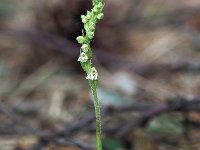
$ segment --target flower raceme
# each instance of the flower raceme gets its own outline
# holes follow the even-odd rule
[[[80,61],[82,67],[87,74],[87,77],[85,77],[89,80],[98,80],[98,74],[96,70],[93,66],[91,62],[92,56],[92,52],[90,47],[90,43],[91,41],[94,37],[95,31],[95,27],[96,23],[104,17],[104,14],[102,13],[104,5],[102,1],[96,0],[96,1],[94,0],[93,3],[94,7],[89,11],[87,11],[86,15],[81,15],[81,19],[83,24],[84,24],[84,32],[82,36],[79,36],[75,39],[79,42],[78,43],[82,45],[80,51],[80,55],[78,59],[78,61]]]

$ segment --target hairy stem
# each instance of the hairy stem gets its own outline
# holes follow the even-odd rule
[[[92,91],[94,102],[95,111],[96,119],[96,142],[97,150],[102,150],[101,134],[101,115],[100,106],[97,94],[97,81],[91,81],[90,79],[89,83]]]
[[[92,80],[89,81],[92,92],[93,97],[94,101],[95,112],[96,118],[96,142],[97,150],[102,150],[101,135],[101,113],[100,106],[97,94],[97,81],[90,81]]]

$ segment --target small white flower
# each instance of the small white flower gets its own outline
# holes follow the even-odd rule
[[[88,56],[83,52],[82,52],[79,57],[78,60],[78,61],[82,62],[86,62],[88,60]]]
[[[97,19],[99,20],[103,19],[104,15],[105,14],[101,13],[97,15]]]
[[[99,2],[98,6],[97,4],[98,9],[102,9],[104,5],[103,4],[102,2]]]
[[[93,31],[89,31],[88,34],[89,39],[92,39],[94,36],[94,32]]]
[[[96,13],[98,12],[98,9],[96,5],[95,5],[93,9],[93,12]]]
[[[86,16],[82,15],[81,16],[82,21],[84,24],[87,23],[88,20]]]
[[[75,39],[77,40],[79,44],[82,44],[84,41],[84,37],[83,36],[79,36]]]
[[[89,74],[87,75],[86,79],[91,80],[97,80],[98,78],[98,74],[96,69],[94,68],[96,67],[92,67],[90,70]]]
[[[87,11],[87,15],[86,16],[88,20],[91,19],[91,15],[90,11]]]
[[[85,52],[87,52],[89,48],[90,47],[86,44],[83,44],[81,47],[81,49]]]

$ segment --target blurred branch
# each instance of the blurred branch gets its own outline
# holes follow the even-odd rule
[[[32,133],[37,133],[38,131],[36,128],[31,125],[32,124],[27,123],[27,121],[22,118],[14,113],[13,111],[8,108],[10,107],[7,107],[4,103],[0,101],[0,112],[2,113],[11,120],[15,123],[19,124],[20,125],[21,125],[26,128],[26,130]],[[1,121],[2,123],[2,120]]]
[[[80,140],[74,139],[76,140],[70,140],[60,139],[58,138],[53,140],[55,144],[59,145],[60,146],[67,146],[67,147],[71,146],[79,148],[83,150],[95,150],[95,147]],[[42,139],[40,139],[38,143],[29,149],[32,150],[41,150],[47,146],[48,144],[48,142]]]
[[[135,104],[131,106],[115,107],[109,107],[102,111],[103,113],[101,114],[105,117],[108,117],[109,115],[125,113],[126,112],[140,111],[141,113],[140,117],[136,120],[131,121],[124,126],[123,125],[117,134],[121,136],[126,134],[131,130],[134,128],[145,125],[149,120],[158,115],[162,113],[178,111],[195,111],[199,112],[200,110],[200,105],[199,107],[200,101],[200,97],[198,96],[191,99],[185,98],[175,98],[173,102],[172,103],[162,104],[151,104],[147,105]],[[71,125],[71,128],[66,128],[64,131],[60,132],[64,135],[73,134],[73,133],[83,129],[89,125],[93,122],[95,118],[93,114],[91,114],[81,119],[80,121],[76,123]]]
[[[120,137],[124,136],[130,133],[130,131],[138,127],[144,126],[150,120],[156,116],[163,113],[172,112],[196,111],[199,112],[200,110],[200,96],[189,98],[179,98],[179,97],[171,99],[169,103],[163,104],[147,104],[149,103],[144,104],[136,103],[130,106],[123,106],[117,107],[113,106],[107,107],[101,112],[104,117],[108,117],[110,116],[128,112],[135,112],[133,111],[140,112],[139,118],[135,119],[131,119],[129,122],[121,124],[115,126],[111,126],[103,125],[103,129],[105,134],[109,134],[116,135]],[[82,118],[80,121],[79,121],[70,125],[66,125],[63,130],[54,130],[44,131],[42,130],[33,132],[31,127],[30,130],[30,134],[35,136],[39,138],[38,143],[31,149],[40,149],[43,147],[48,146],[49,143],[52,143],[63,146],[72,145],[79,148],[84,149],[90,149],[92,150],[92,146],[81,142],[74,142],[67,139],[74,135],[74,134],[82,131],[87,132],[93,132],[96,130],[92,124],[95,120],[94,114],[90,114]],[[3,103],[0,103],[0,111],[7,116],[12,120],[20,125],[29,126],[24,120],[18,118],[12,111],[8,111],[9,109],[5,107]],[[192,122],[191,124],[197,125],[197,122]]]
[[[194,106],[198,106],[200,103],[200,98],[199,96],[191,98],[186,98],[174,99],[172,103],[164,104],[159,106],[155,106],[146,111],[142,112],[140,116],[137,120],[132,121],[132,120],[126,124],[126,125],[121,128],[117,134],[120,136],[123,136],[127,134],[134,128],[139,127],[137,126],[142,126],[146,125],[147,122],[154,117],[160,114],[168,112],[181,111],[199,111],[199,108],[194,109]],[[190,108],[193,107],[193,109]]]

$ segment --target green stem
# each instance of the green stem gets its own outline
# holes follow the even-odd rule
[[[101,131],[101,116],[100,105],[97,94],[97,81],[93,80],[89,80],[89,82],[93,96],[94,102],[95,111],[96,119],[96,144],[97,150],[102,150]]]

